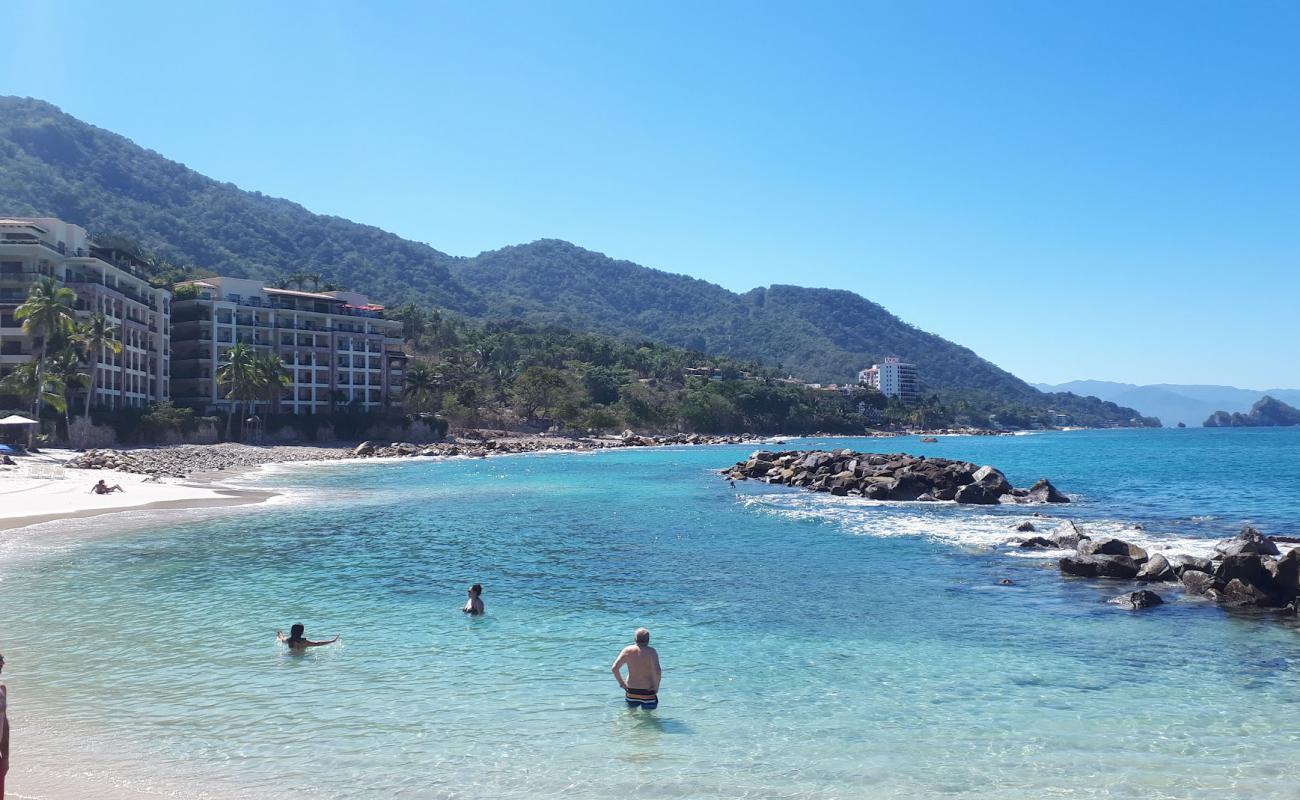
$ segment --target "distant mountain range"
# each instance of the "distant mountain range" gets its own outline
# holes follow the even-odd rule
[[[1069,392],[1096,397],[1138,410],[1142,415],[1158,417],[1166,427],[1176,426],[1180,422],[1190,427],[1201,426],[1205,420],[1218,411],[1246,413],[1266,395],[1290,405],[1300,404],[1300,389],[1280,389],[1256,390],[1218,385],[1191,385],[1161,384],[1145,385],[1093,380],[1081,380],[1060,384],[1032,384],[1043,392]]]
[[[315,214],[298,204],[213,180],[117,135],[81,121],[40,100],[0,96],[0,214],[54,216],[86,227],[94,234],[128,237],[164,259],[220,274],[268,281],[304,271],[366,293],[391,306],[410,302],[443,308],[480,321],[511,319],[553,324],[634,341],[647,339],[711,354],[758,362],[811,381],[837,382],[855,381],[858,370],[892,354],[919,365],[923,392],[957,391],[993,412],[1054,408],[1091,423],[1126,422],[1137,414],[1131,409],[1065,395],[1050,397],[966,348],[908,324],[871,301],[847,291],[776,285],[738,294],[708,282],[615,259],[560,240],[542,240],[463,258],[342,218]]]

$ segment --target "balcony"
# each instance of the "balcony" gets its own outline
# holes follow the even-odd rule
[[[10,236],[6,236],[0,239],[0,245],[33,245],[42,247],[61,255],[66,255],[66,248],[58,246],[37,238],[14,238]]]

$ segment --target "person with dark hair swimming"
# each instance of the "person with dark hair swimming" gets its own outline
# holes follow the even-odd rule
[[[625,698],[628,708],[651,710],[657,708],[658,701],[657,692],[661,682],[662,672],[657,651],[649,646],[650,632],[645,628],[638,628],[635,633],[635,643],[623,649],[612,666],[612,671],[621,688],[625,691]],[[623,679],[622,670],[625,665],[627,669],[627,680]]]
[[[277,631],[277,639],[288,646],[291,651],[302,651],[309,648],[331,644],[339,640],[338,635],[328,641],[312,641],[305,638],[305,629],[302,623],[292,624],[290,635],[286,638],[282,631]]]
[[[484,614],[485,610],[483,602],[481,598],[483,588],[481,584],[476,583],[468,589],[468,600],[462,611],[467,614],[474,615],[480,615]]]

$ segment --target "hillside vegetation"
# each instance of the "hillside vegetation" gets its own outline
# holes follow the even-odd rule
[[[892,354],[920,365],[925,396],[962,394],[977,407],[1054,408],[1094,422],[1127,423],[1137,412],[1092,398],[1044,394],[963,347],[904,323],[881,307],[851,292],[779,285],[737,294],[707,282],[618,260],[558,240],[543,240],[460,259],[372,227],[312,213],[299,205],[215,181],[115,134],[78,121],[45,101],[0,96],[0,214],[56,216],[104,234],[130,238],[164,259],[220,274],[271,280],[306,272],[365,292],[390,305],[410,303],[449,310],[476,321],[515,320],[606,334],[632,342],[648,340],[744,361],[755,361],[783,373],[821,382],[850,382],[859,369]]]

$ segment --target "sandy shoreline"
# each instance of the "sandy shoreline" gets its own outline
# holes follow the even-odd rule
[[[355,446],[341,444],[252,446],[232,443],[82,452],[52,449],[33,456],[19,457],[17,466],[0,466],[0,531],[119,512],[234,506],[267,501],[278,493],[246,486],[252,474],[266,467],[292,465],[352,464],[559,452],[592,452],[631,445],[617,437],[577,438],[512,434],[501,430],[495,438],[465,439],[428,445],[379,446],[359,458]],[[679,437],[643,442],[648,445],[739,443],[736,437]],[[100,479],[125,491],[96,495],[90,489]],[[68,465],[83,465],[93,461],[94,469]]]
[[[148,481],[146,476],[110,470],[96,471],[61,469],[62,477],[33,476],[29,469],[19,468],[0,474],[0,531],[7,531],[38,524],[129,511],[158,510],[230,506],[261,502],[275,496],[275,492],[226,486],[216,482],[169,480]],[[90,488],[101,478],[110,486],[121,485],[124,491],[103,495],[94,494]],[[56,452],[38,464],[42,468],[59,470],[60,454]]]

